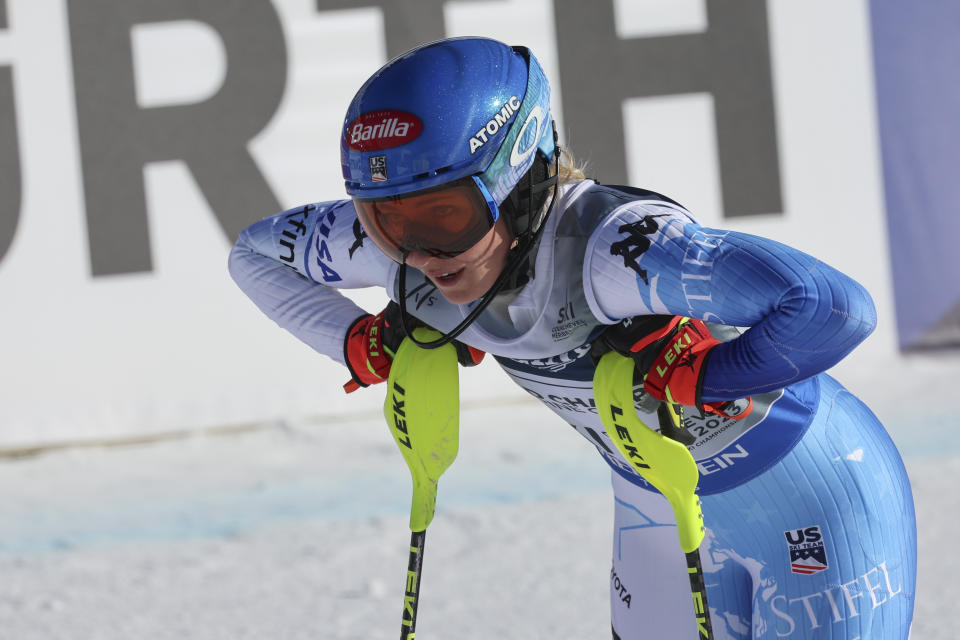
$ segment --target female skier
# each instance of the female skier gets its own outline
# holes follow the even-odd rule
[[[906,639],[914,604],[916,540],[912,497],[902,461],[881,424],[867,407],[825,372],[871,333],[877,317],[870,297],[857,282],[808,255],[770,240],[701,225],[678,203],[654,192],[586,180],[557,146],[546,77],[530,50],[482,38],[458,38],[423,45],[387,63],[361,87],[347,110],[340,145],[348,199],[306,205],[266,218],[242,232],[229,258],[232,277],[262,311],[314,349],[346,365],[351,375],[348,390],[386,380],[394,348],[416,322],[429,325],[457,344],[460,363],[470,365],[489,352],[513,380],[572,425],[593,444],[612,468],[615,507],[611,601],[613,636],[621,638],[698,638],[683,557],[670,505],[622,457],[601,425],[591,387],[597,354],[614,348],[637,361],[638,411],[648,425],[658,422],[646,409],[652,399],[687,406],[685,426],[700,473],[699,490],[707,532],[701,551],[716,638],[783,638]],[[369,315],[336,289],[383,286],[392,302],[377,315]]]

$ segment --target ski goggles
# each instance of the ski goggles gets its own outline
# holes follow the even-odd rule
[[[446,184],[410,193],[376,198],[353,198],[358,217],[367,234],[381,250],[397,262],[403,262],[406,254],[417,252],[444,258],[459,255],[473,246],[486,235],[500,217],[499,208],[481,179],[476,176],[469,176]]]

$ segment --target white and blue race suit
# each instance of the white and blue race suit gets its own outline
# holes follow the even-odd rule
[[[610,587],[613,633],[618,638],[697,638],[685,565],[670,504],[631,470],[603,429],[592,394],[591,344],[605,328],[625,318],[652,313],[702,318],[724,342],[714,349],[704,374],[703,401],[754,398],[754,412],[741,421],[689,411],[685,424],[697,440],[689,447],[698,464],[706,537],[701,549],[715,638],[787,638],[902,639],[908,636],[913,610],[916,567],[916,531],[911,492],[903,464],[888,435],[871,411],[825,372],[871,333],[877,317],[870,297],[857,282],[808,255],[772,241],[732,231],[702,227],[678,204],[653,192],[582,181],[562,186],[537,250],[532,279],[519,290],[502,293],[458,339],[493,356],[509,377],[585,436],[612,468],[615,509]],[[342,363],[346,330],[364,311],[336,289],[381,286],[396,300],[398,267],[365,237],[349,199],[301,206],[262,220],[243,231],[230,256],[231,276],[262,311],[311,347]],[[422,274],[410,268],[406,283],[408,311],[442,332],[454,328],[473,306],[449,304]],[[640,414],[647,424],[657,424],[655,417]]]

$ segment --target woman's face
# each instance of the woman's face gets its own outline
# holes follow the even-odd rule
[[[489,290],[505,267],[512,239],[511,235],[502,216],[487,233],[474,245],[459,255],[448,258],[438,257],[419,252],[411,252],[406,259],[406,263],[424,273],[448,301],[455,304],[465,304],[478,299]]]

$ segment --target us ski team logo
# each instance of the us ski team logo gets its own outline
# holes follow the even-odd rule
[[[829,568],[826,554],[824,540],[819,526],[811,526],[805,528],[784,532],[788,548],[790,553],[791,571],[796,574],[811,575]]]
[[[382,155],[370,156],[368,159],[368,163],[372,182],[382,182],[388,180],[386,161],[386,156]]]

